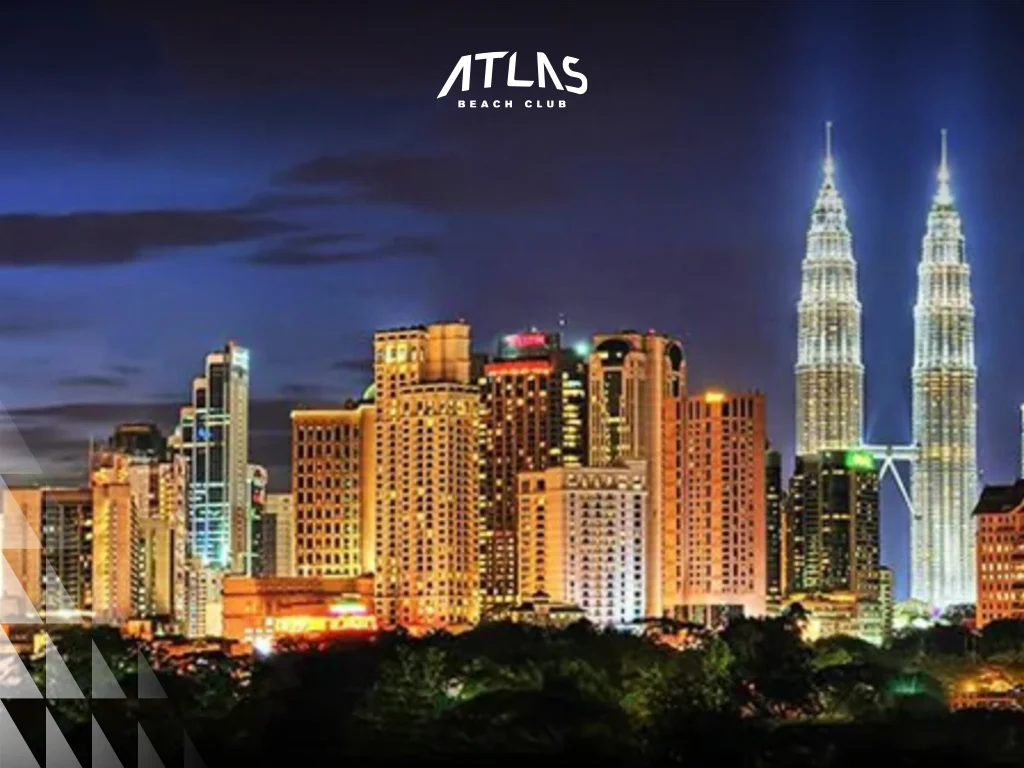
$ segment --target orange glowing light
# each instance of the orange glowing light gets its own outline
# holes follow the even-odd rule
[[[716,391],[710,391],[705,394],[705,401],[709,404],[716,404],[724,402],[726,398],[724,393]]]

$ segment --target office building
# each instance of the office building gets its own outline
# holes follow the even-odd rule
[[[341,408],[292,411],[292,480],[294,511],[296,572],[299,576],[350,577],[373,571],[373,522],[376,487],[375,480],[374,406],[372,400],[364,400]]]
[[[855,451],[835,451],[797,458],[795,471],[790,481],[787,513],[790,517],[786,559],[790,591],[804,593],[847,592],[862,598],[878,599],[880,541],[879,516],[879,474],[871,453]]]
[[[766,522],[766,569],[767,597],[769,601],[776,601],[786,594],[787,586],[785,580],[786,569],[785,552],[786,523],[784,518],[785,502],[782,475],[782,456],[777,450],[769,449],[766,453],[766,475],[765,486],[766,502],[765,506]]]
[[[710,392],[689,397],[687,405],[687,465],[686,574],[683,593],[687,618],[695,622],[717,625],[722,617],[734,615],[764,616],[767,590],[765,419],[765,402],[762,393],[740,393]]]
[[[1015,484],[986,486],[975,508],[977,565],[976,624],[979,629],[993,621],[1005,619],[1024,620],[1024,480],[1018,480]]]
[[[470,327],[463,322],[380,331],[374,335],[374,364],[376,408],[376,481],[375,600],[379,619],[385,626],[400,625],[423,628],[458,628],[475,624],[479,616],[478,577],[478,462],[479,390],[471,380]]]
[[[167,451],[167,440],[156,424],[145,422],[132,422],[118,425],[108,442],[108,449],[114,452],[127,455],[138,461],[148,460],[155,462],[159,462],[165,459]]]
[[[247,479],[249,503],[248,520],[247,524],[248,530],[247,539],[249,543],[246,554],[245,573],[257,575],[263,572],[262,554],[264,549],[262,541],[262,533],[263,529],[262,520],[265,510],[267,490],[269,483],[269,477],[266,468],[259,465],[249,464],[247,474]]]
[[[42,544],[43,498],[44,492],[43,488],[25,487],[7,487],[0,483],[0,539],[3,555],[29,600],[39,613],[43,613],[44,604],[42,598],[42,556],[39,548]],[[0,615],[9,617],[12,613],[19,613],[24,606],[6,604],[10,591],[1,585],[5,604],[0,607]]]
[[[263,532],[261,541],[263,555],[262,560],[264,577],[275,577],[284,578],[296,576],[296,527],[292,493],[268,493],[263,521]]]
[[[249,521],[250,504],[248,479],[249,351],[230,341],[223,350],[210,353],[206,358],[204,375],[193,380],[190,406],[181,407],[177,429],[171,441],[172,450],[188,459],[189,529],[189,556],[197,558],[206,566],[244,573],[251,564],[252,542]]]
[[[520,471],[543,470],[550,466],[581,466],[586,459],[586,362],[572,350],[562,349],[559,334],[530,331],[502,337],[496,358],[485,365],[480,382],[482,400],[480,442],[480,569],[482,609],[487,612],[516,602],[517,545],[516,477]]]
[[[677,340],[651,332],[644,334],[624,330],[619,334],[595,335],[588,370],[589,430],[588,434],[590,465],[594,467],[614,467],[623,461],[642,460],[647,462],[649,499],[645,529],[645,611],[648,616],[680,615],[683,604],[684,578],[684,548],[685,430],[686,370],[682,347]]]
[[[915,346],[912,380],[913,443],[918,447],[917,460],[912,464],[911,493],[915,513],[911,520],[911,596],[935,608],[971,602],[975,597],[975,538],[971,513],[977,500],[977,374],[974,357],[974,312],[970,284],[970,267],[966,259],[965,240],[951,190],[945,131],[942,132],[942,157],[938,173],[938,188],[929,211],[918,271],[918,293],[914,310]]]
[[[827,127],[823,182],[814,206],[807,238],[798,311],[798,350],[796,367],[796,456],[815,455],[823,451],[855,449],[862,445],[864,367],[861,352],[861,305],[858,298],[856,265],[844,204],[835,182],[835,166],[831,145],[831,123]]]
[[[643,552],[648,494],[645,462],[630,461],[619,467],[581,468],[554,467],[542,472],[524,472],[519,475],[519,526],[520,566],[518,590],[523,600],[546,600],[552,603],[577,606],[591,622],[602,625],[624,626],[645,616]]]
[[[645,589],[644,546],[649,494],[646,464],[642,461],[626,461],[619,467],[574,468],[554,467],[544,471],[524,472],[519,475],[519,543],[520,551],[519,592],[524,601],[537,599],[579,607],[590,621],[601,626],[626,626],[645,617]]]
[[[116,625],[139,615],[142,610],[144,559],[137,495],[133,494],[130,475],[131,461],[126,455],[108,451],[101,451],[92,455],[90,481],[92,497],[92,608],[95,622]]]
[[[223,637],[223,590],[224,572],[221,568],[209,567],[196,557],[188,563],[186,570],[186,618],[184,623],[185,635],[190,638]]]
[[[883,642],[887,642],[892,638],[894,625],[894,583],[893,572],[888,566],[880,566],[879,571],[879,593],[878,598],[882,611],[882,630]]]

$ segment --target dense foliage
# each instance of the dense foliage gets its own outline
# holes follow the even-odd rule
[[[532,763],[574,758],[620,765],[853,766],[875,759],[901,765],[1024,765],[1024,716],[1006,712],[947,712],[944,693],[955,681],[996,671],[1012,677],[1024,669],[1024,622],[996,622],[978,636],[956,626],[941,626],[900,636],[885,650],[842,636],[807,645],[800,638],[797,616],[766,620],[739,620],[695,648],[679,651],[644,637],[596,630],[582,623],[561,631],[498,622],[458,636],[438,635],[415,641],[396,633],[369,643],[338,644],[316,652],[283,650],[253,664],[216,656],[182,666],[164,665],[157,673],[169,696],[168,701],[134,701],[135,655],[113,634],[97,639],[129,698],[123,702],[59,702],[57,717],[81,759],[89,760],[89,708],[127,764],[135,763],[135,722],[141,721],[167,765],[180,764],[181,732],[187,731],[210,768],[253,760],[263,764],[351,761],[355,764],[468,763],[488,755],[525,754]],[[58,639],[71,673],[84,685],[89,677],[91,639],[80,629]],[[11,710],[24,731],[32,729],[26,701]],[[43,682],[40,663],[32,673]]]

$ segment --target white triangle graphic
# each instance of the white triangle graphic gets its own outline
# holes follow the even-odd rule
[[[0,764],[5,768],[39,768],[39,764],[29,748],[23,736],[4,705],[0,701]]]
[[[47,708],[46,713],[45,738],[45,768],[81,768],[81,765],[51,713]]]
[[[92,644],[91,679],[91,697],[95,699],[122,699],[126,696],[93,640]]]
[[[0,554],[1,565],[0,570],[0,623],[9,625],[24,624],[41,624],[42,621],[18,578],[5,557]]]
[[[138,694],[138,699],[162,699],[167,698],[166,694],[161,685],[148,661],[145,657],[140,646],[137,652],[137,672]]]
[[[6,409],[0,403],[0,474],[7,475],[14,475],[41,476],[41,469]]]
[[[183,762],[184,768],[206,768],[205,764],[187,733],[184,733],[184,749]]]
[[[94,716],[92,716],[92,768],[123,768],[120,761]]]
[[[38,687],[32,678],[20,656],[1,626],[0,628],[0,699],[34,699],[42,697]]]
[[[46,698],[51,700],[66,699],[83,699],[84,696],[58,650],[53,643],[50,637],[46,634],[45,645],[45,655],[44,659],[46,680],[45,689]]]
[[[153,745],[140,724],[138,726],[138,760],[137,764],[138,768],[164,768],[164,765]]]
[[[39,550],[41,546],[37,533],[28,522],[13,495],[0,476],[0,524],[2,524],[2,536],[0,536],[0,548],[14,550]],[[2,447],[0,447],[0,456],[2,456]]]
[[[78,610],[77,602],[68,593],[50,564],[47,561],[45,581],[44,610],[46,624],[80,624],[82,620]]]

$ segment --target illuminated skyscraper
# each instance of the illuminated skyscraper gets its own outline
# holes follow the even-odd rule
[[[379,331],[374,336],[376,419],[375,609],[382,624],[427,628],[466,627],[479,619],[478,570],[478,463],[479,389],[471,380],[470,327],[463,322]]]
[[[912,375],[913,407],[913,440],[920,451],[912,473],[912,493],[915,515],[911,522],[912,558],[911,596],[937,608],[975,600],[975,547],[972,511],[978,495],[976,443],[976,370],[974,358],[974,314],[970,286],[970,268],[966,260],[965,240],[951,190],[944,130],[937,188],[929,213],[918,272],[918,293],[915,308],[915,351]]]
[[[230,341],[224,349],[207,355],[205,362],[205,375],[192,380],[192,404],[181,408],[178,427],[171,443],[174,451],[185,456],[189,463],[189,552],[206,566],[247,573],[252,551],[248,470],[249,351]]]
[[[843,202],[835,183],[835,171],[831,148],[831,123],[828,122],[823,182],[813,210],[802,274],[801,296],[798,305],[798,355],[796,367],[796,452],[798,456],[816,454],[822,451],[858,448],[861,444],[864,370],[861,355],[861,306],[858,299],[856,265]]]
[[[374,430],[374,404],[365,399],[337,408],[293,410],[291,414],[292,430],[292,497],[294,501],[295,561],[298,576],[353,577],[373,571],[373,524],[375,489]]]
[[[684,598],[688,619],[702,624],[717,625],[722,618],[733,615],[763,616],[766,608],[766,472],[765,402],[762,393],[725,394],[719,391],[689,397],[687,405],[687,502]]]
[[[785,531],[785,496],[782,483],[782,458],[779,451],[771,449],[766,452],[765,510],[766,514],[766,573],[767,595],[769,600],[777,600],[786,594]]]
[[[645,334],[624,330],[615,334],[596,335],[589,361],[589,454],[591,467],[621,466],[624,461],[646,461],[648,498],[644,555],[646,616],[678,615],[683,606],[684,557],[685,424],[686,368],[682,347],[677,340],[651,331]]]
[[[517,598],[517,474],[522,471],[540,471],[552,466],[579,467],[585,462],[586,390],[586,362],[572,350],[561,349],[560,334],[531,331],[504,336],[500,342],[497,357],[485,365],[480,381],[482,399],[480,433],[480,506],[481,528],[480,555],[481,600],[483,609],[514,604]]]

